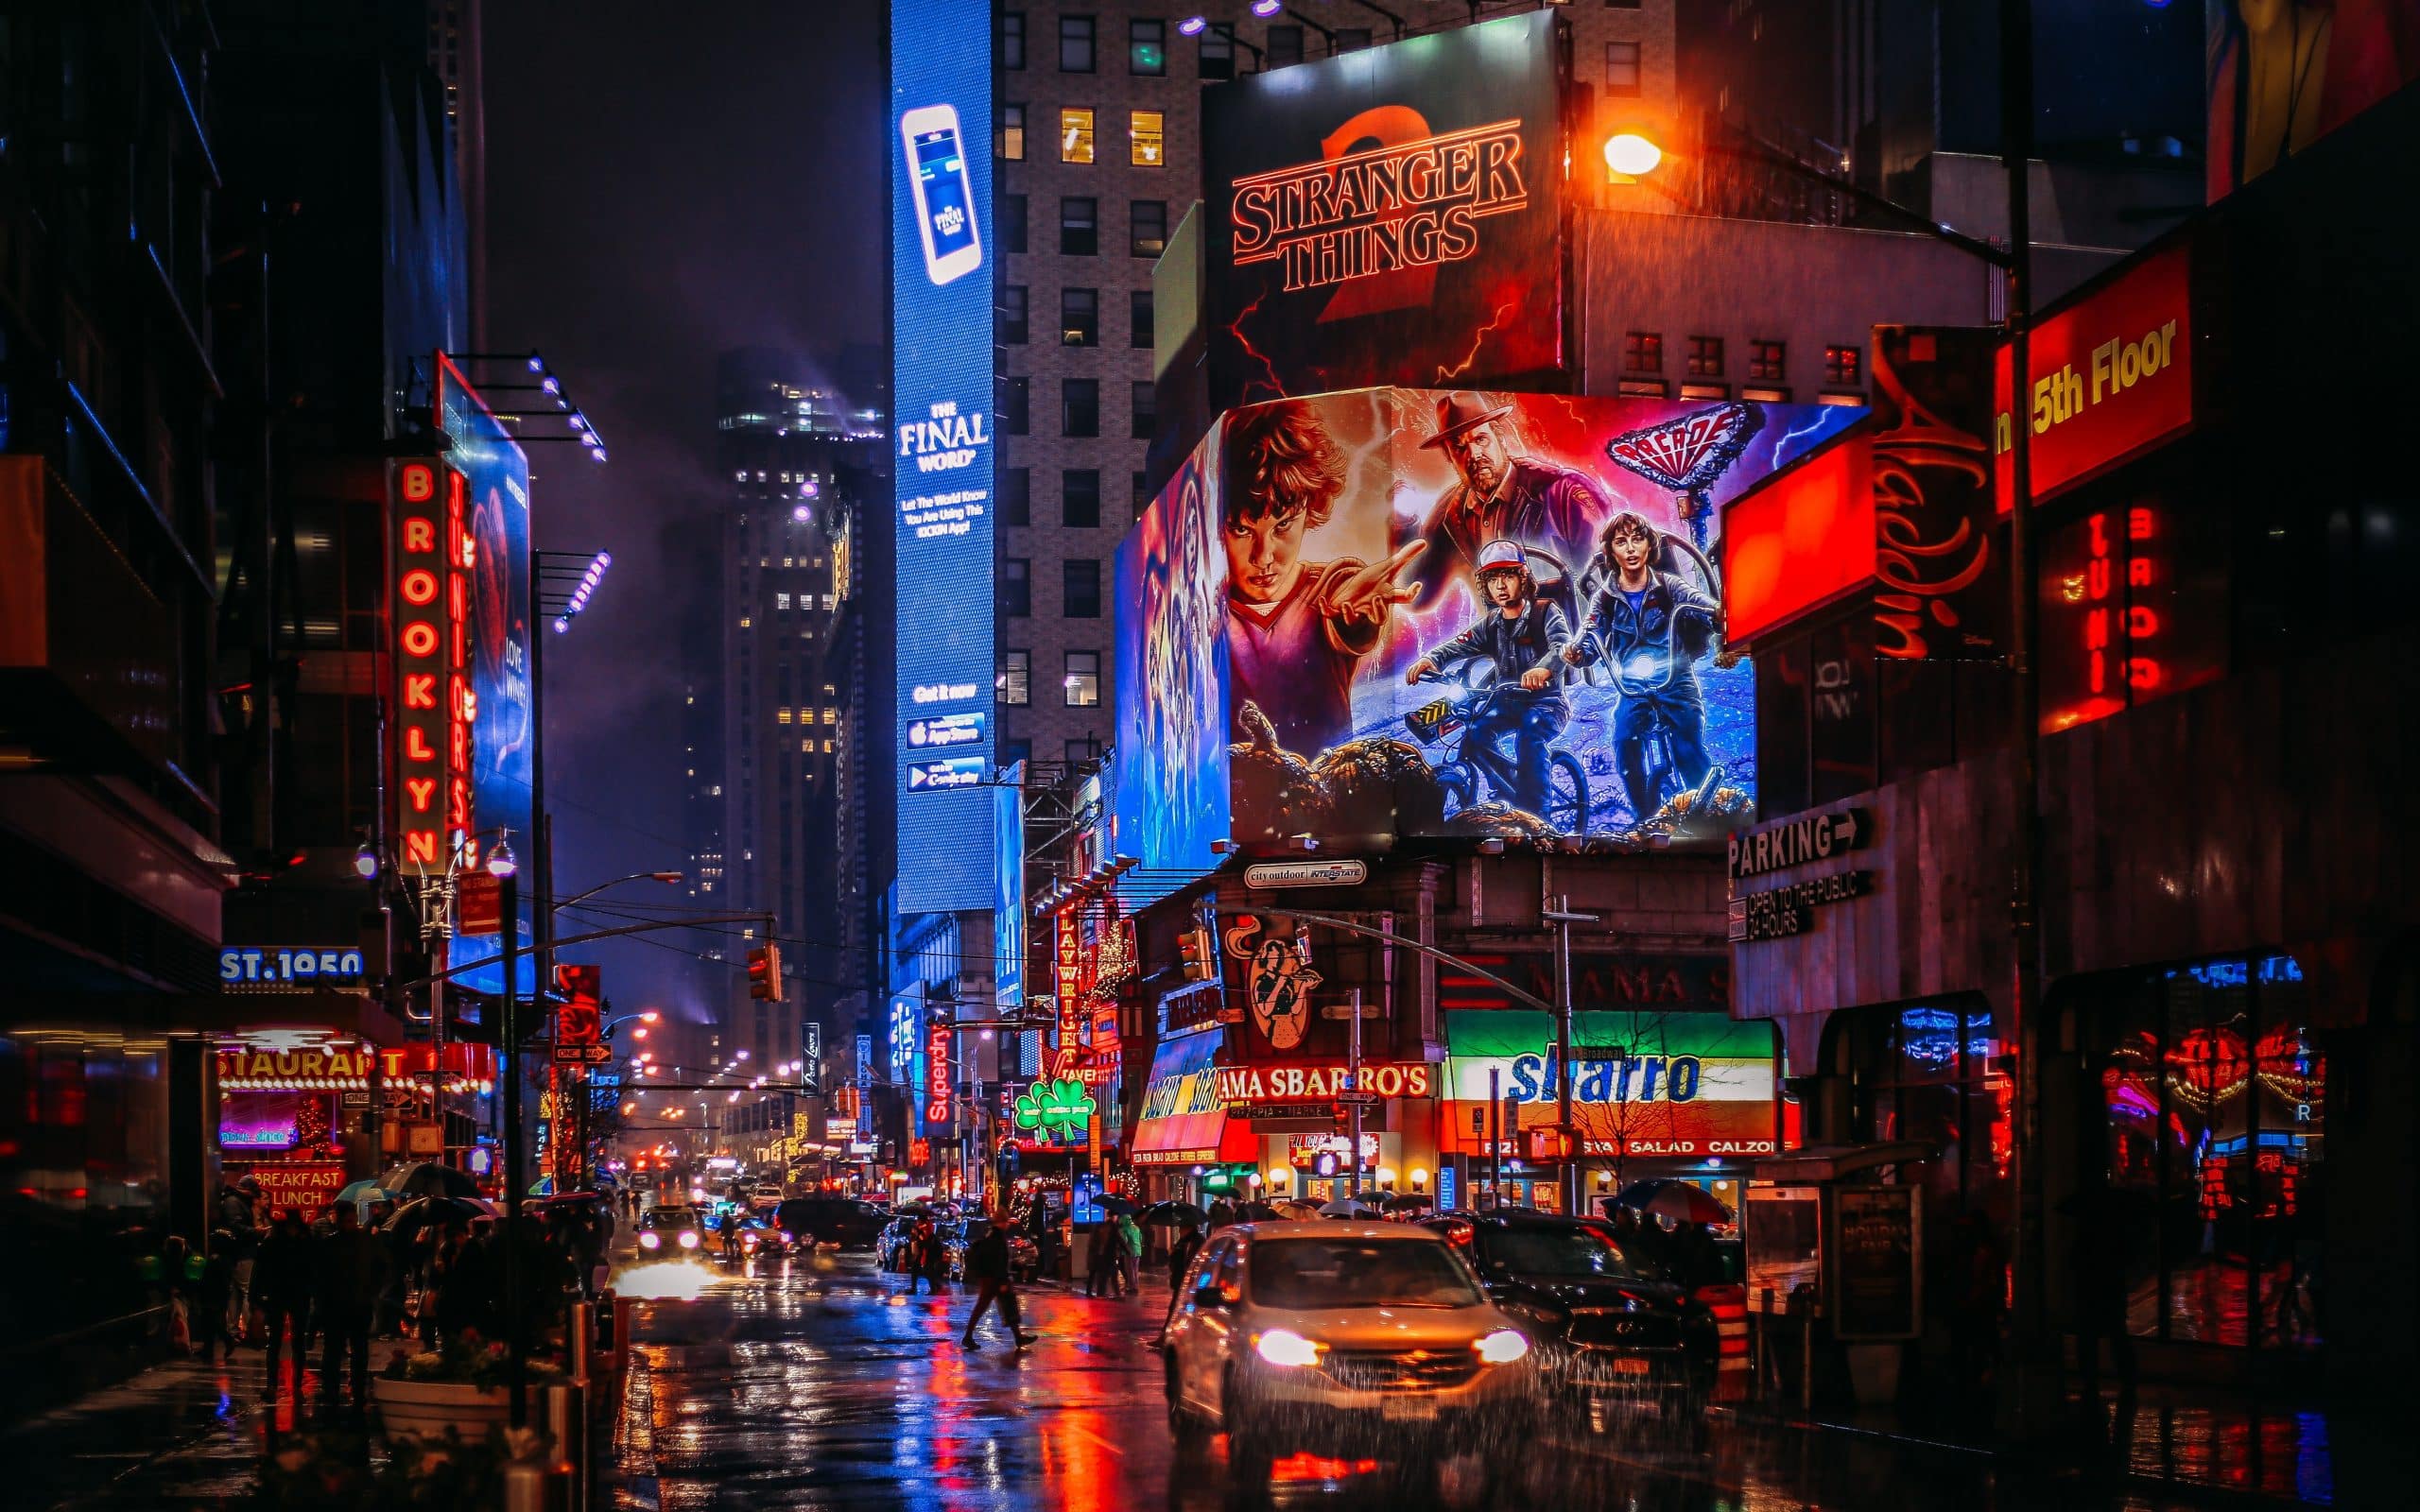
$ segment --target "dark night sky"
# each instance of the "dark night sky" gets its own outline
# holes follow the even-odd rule
[[[549,804],[557,816],[557,893],[566,895],[624,872],[682,867],[677,809],[683,769],[675,719],[680,694],[671,654],[680,614],[714,592],[714,584],[673,580],[654,558],[662,524],[713,501],[713,359],[719,350],[752,343],[814,351],[879,336],[882,309],[881,5],[875,0],[712,0],[689,7],[617,0],[487,0],[485,33],[491,348],[542,350],[607,440],[611,461],[596,467],[571,445],[531,446],[537,544],[551,550],[612,550],[615,561],[594,605],[568,635],[546,634]],[[674,955],[633,945],[602,955],[616,1007],[669,1000]],[[631,885],[633,900],[670,901],[670,890]]]

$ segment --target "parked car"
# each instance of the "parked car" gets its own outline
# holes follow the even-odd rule
[[[1530,1421],[1538,1383],[1531,1338],[1482,1289],[1464,1257],[1436,1233],[1409,1225],[1328,1221],[1241,1224],[1215,1232],[1187,1272],[1163,1344],[1166,1395],[1172,1428],[1182,1441],[1222,1428],[1230,1436],[1230,1472],[1239,1485],[1263,1485],[1275,1456],[1301,1451],[1340,1458],[1373,1452],[1411,1462],[1480,1452],[1503,1477],[1536,1447]]]
[[[1449,1215],[1424,1224],[1468,1255],[1489,1296],[1540,1345],[1540,1368],[1551,1384],[1574,1391],[1667,1394],[1685,1393],[1695,1383],[1690,1349],[1691,1307],[1686,1291],[1645,1256],[1625,1249],[1600,1220],[1507,1211]]]
[[[891,1216],[886,1211],[857,1198],[827,1197],[791,1197],[779,1202],[775,1211],[778,1227],[795,1233],[811,1233],[819,1245],[829,1245],[844,1249],[873,1249]]]

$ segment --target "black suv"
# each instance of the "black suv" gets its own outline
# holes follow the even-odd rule
[[[1451,1214],[1426,1223],[1469,1258],[1492,1300],[1519,1320],[1540,1348],[1541,1365],[1548,1380],[1571,1390],[1657,1395],[1685,1391],[1693,1382],[1685,1338],[1688,1327],[1686,1292],[1645,1258],[1626,1252],[1600,1221],[1517,1211]]]
[[[843,1249],[874,1247],[890,1215],[861,1200],[844,1197],[804,1197],[785,1199],[775,1211],[779,1228],[802,1238],[810,1235],[816,1245],[832,1245]]]

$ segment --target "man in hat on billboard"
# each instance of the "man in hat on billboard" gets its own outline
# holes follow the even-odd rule
[[[1585,474],[1514,455],[1508,421],[1516,402],[1460,390],[1438,399],[1438,429],[1422,446],[1445,451],[1461,477],[1439,501],[1423,527],[1422,539],[1429,548],[1415,570],[1416,608],[1426,607],[1449,581],[1475,571],[1484,544],[1501,539],[1553,554],[1565,578],[1574,579],[1594,548],[1595,522],[1609,510],[1599,486]]]
[[[1549,787],[1550,746],[1568,722],[1569,709],[1561,689],[1557,657],[1571,636],[1560,605],[1538,598],[1521,544],[1498,539],[1480,548],[1476,574],[1486,606],[1480,616],[1460,634],[1420,658],[1407,671],[1406,683],[1415,683],[1444,662],[1485,658],[1495,669],[1494,697],[1464,732],[1464,761],[1473,747],[1495,749],[1506,733],[1514,735],[1517,785],[1511,801],[1530,814],[1543,816]]]
[[[1426,547],[1412,541],[1373,566],[1349,558],[1317,563],[1302,560],[1305,533],[1325,524],[1347,481],[1344,458],[1310,404],[1283,401],[1246,410],[1228,434],[1228,483],[1221,489],[1221,538],[1228,564],[1225,627],[1234,710],[1252,703],[1268,718],[1282,747],[1308,758],[1351,734],[1351,681],[1361,659],[1378,647],[1395,605],[1413,594],[1394,579]],[[1236,739],[1252,738],[1238,727]]]

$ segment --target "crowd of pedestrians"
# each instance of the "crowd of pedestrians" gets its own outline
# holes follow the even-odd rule
[[[221,1188],[205,1257],[196,1262],[182,1239],[171,1238],[163,1253],[163,1274],[174,1279],[172,1340],[205,1359],[233,1356],[238,1347],[263,1349],[268,1368],[263,1399],[273,1402],[288,1391],[302,1407],[312,1344],[320,1345],[318,1379],[324,1411],[347,1398],[356,1411],[366,1406],[372,1341],[416,1339],[421,1349],[434,1350],[468,1337],[501,1339],[511,1314],[509,1278],[517,1271],[521,1316],[533,1340],[559,1325],[571,1298],[594,1296],[617,1218],[614,1199],[551,1204],[544,1216],[524,1215],[509,1260],[506,1224],[467,1202],[451,1203],[441,1214],[403,1213],[391,1199],[333,1202],[314,1213],[296,1207],[272,1211],[250,1177]]]

